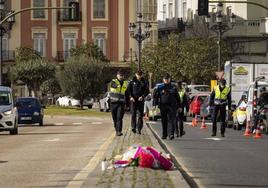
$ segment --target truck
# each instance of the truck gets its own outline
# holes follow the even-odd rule
[[[233,105],[237,105],[242,95],[243,94],[248,91],[249,86],[255,81],[257,77],[263,77],[268,80],[268,62],[251,62],[237,61],[231,60],[233,61],[228,61],[225,63],[224,74],[224,78],[226,79],[227,85],[231,88],[232,102]]]

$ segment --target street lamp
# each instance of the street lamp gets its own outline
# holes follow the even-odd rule
[[[221,43],[222,35],[226,32],[232,29],[233,29],[234,25],[236,21],[236,16],[233,12],[230,17],[229,15],[229,21],[228,19],[225,23],[223,20],[223,5],[221,2],[217,4],[216,21],[215,23],[213,20],[212,20],[210,15],[209,15],[205,17],[205,21],[207,24],[209,29],[217,33],[218,35],[218,39],[217,43],[218,47],[218,71],[220,71],[221,67]]]
[[[7,21],[0,25],[0,58],[0,85],[3,85],[3,36],[12,29],[12,26],[15,22],[15,18],[16,17],[12,16],[8,18]],[[15,11],[10,11],[6,10],[5,4],[5,0],[0,0],[0,21],[1,21],[7,16],[13,13]]]
[[[142,21],[142,17],[143,17],[141,13],[138,13],[138,21],[134,23],[129,23],[129,32],[131,37],[135,39],[138,43],[138,70],[142,69],[141,68],[140,66],[141,62],[141,54],[142,42],[146,39],[150,37],[150,31],[152,26],[151,26],[150,22],[146,22]],[[144,33],[142,30],[142,24],[144,24]]]

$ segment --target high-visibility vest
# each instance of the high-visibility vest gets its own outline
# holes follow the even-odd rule
[[[217,86],[215,88],[215,99],[214,101],[215,105],[226,105],[227,103],[227,97],[230,91],[230,88],[229,87],[225,87],[222,92],[221,90],[220,92],[220,88],[221,87]]]
[[[116,83],[117,87],[116,88],[112,87],[110,87],[110,98],[111,102],[125,102],[125,93],[127,89],[127,81],[123,81],[123,83],[122,87],[119,81],[120,80],[114,79],[113,79],[112,82]]]
[[[181,89],[178,93],[179,93],[180,99],[182,101],[183,101],[183,97],[185,94],[185,89]]]

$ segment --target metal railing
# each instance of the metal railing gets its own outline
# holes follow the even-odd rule
[[[71,14],[70,16],[69,12],[59,11],[57,13],[57,18],[58,22],[81,22],[82,20],[82,13],[80,10],[78,16],[77,18],[71,18]]]

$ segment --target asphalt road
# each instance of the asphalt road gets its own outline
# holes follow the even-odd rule
[[[186,135],[181,138],[177,138],[174,140],[165,140],[164,142],[171,151],[176,157],[178,161],[186,172],[187,172],[200,187],[236,187],[234,188],[241,187],[268,187],[268,136],[263,134],[263,138],[259,140],[255,140],[251,137],[243,137],[243,131],[236,131],[232,129],[226,129],[226,138],[221,138],[219,132],[216,138],[215,137],[211,138],[211,125],[209,125],[209,129],[205,130],[200,130],[200,127],[191,127],[189,122],[185,127]],[[158,122],[151,125],[156,132],[161,136],[161,124],[159,120]]]
[[[0,187],[6,188],[13,187],[66,187],[71,181],[78,181],[74,177],[78,178],[82,176],[77,176],[85,166],[89,166],[89,162],[94,156],[99,149],[107,140],[114,131],[109,118],[105,119],[98,118],[72,117],[47,117],[45,120],[45,127],[33,126],[25,126],[19,127],[19,135],[12,136],[4,132],[0,132]]]

